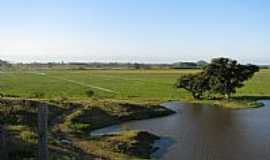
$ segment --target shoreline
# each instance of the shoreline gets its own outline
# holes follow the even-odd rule
[[[233,98],[228,100],[224,99],[204,99],[198,100],[189,98],[177,99],[132,99],[128,99],[106,98],[90,98],[84,99],[72,98],[65,100],[62,101],[58,99],[47,99],[20,97],[1,97],[0,95],[0,102],[3,101],[19,101],[24,102],[28,101],[37,102],[43,102],[54,105],[55,104],[59,104],[59,105],[70,102],[81,103],[93,103],[95,104],[99,102],[118,103],[128,103],[142,105],[159,105],[163,103],[174,101],[177,101],[186,103],[190,103],[199,104],[228,109],[246,109],[263,107],[264,105],[258,102],[258,101],[262,100],[269,99],[269,96],[249,96],[252,97],[246,96],[239,96],[231,97]]]

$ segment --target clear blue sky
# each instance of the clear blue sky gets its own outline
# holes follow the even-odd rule
[[[178,0],[41,0],[2,0],[0,3],[0,58],[15,62],[44,61],[114,61],[164,62],[189,61],[204,59],[208,60],[213,57],[224,56],[238,59],[243,62],[258,63],[263,64],[270,63],[270,0],[188,0],[184,1]]]

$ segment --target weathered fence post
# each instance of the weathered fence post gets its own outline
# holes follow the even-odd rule
[[[0,124],[0,153],[1,159],[6,160],[8,160],[8,155],[6,143],[6,132],[3,124]]]
[[[39,151],[38,156],[39,160],[48,160],[48,137],[47,133],[48,121],[48,105],[45,103],[39,103],[38,108],[38,132],[39,136],[38,143]]]

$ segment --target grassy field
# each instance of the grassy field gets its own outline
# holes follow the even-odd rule
[[[64,97],[83,99],[87,98],[86,90],[91,89],[95,91],[95,96],[107,98],[126,99],[172,99],[181,98],[187,96],[187,93],[182,91],[177,91],[173,86],[177,78],[184,73],[195,72],[197,71],[193,70],[128,70],[104,70],[82,71],[72,71],[63,70],[59,71],[35,72],[0,73],[0,92],[3,93],[23,97],[30,97],[41,96],[41,98],[49,98]]]
[[[178,100],[190,100],[191,98],[190,94],[186,91],[182,89],[176,89],[174,86],[177,78],[184,74],[197,72],[200,70],[186,70],[181,70],[85,70],[87,71],[77,70],[42,71],[24,72],[12,72],[0,73],[0,93],[11,96],[52,99],[64,98],[73,99],[88,99],[86,91],[90,89],[94,91],[95,93],[94,97],[101,98],[140,101],[155,101]],[[270,96],[270,69],[263,69],[250,80],[246,84],[246,86],[238,90],[237,96]]]

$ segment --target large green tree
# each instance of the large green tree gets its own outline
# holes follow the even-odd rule
[[[259,71],[259,67],[255,65],[243,65],[239,64],[236,60],[234,60],[227,58],[216,58],[211,61],[211,62],[203,71],[209,78],[209,85],[213,93],[217,93],[223,95],[227,98],[231,98],[230,97],[231,94],[236,92],[236,88],[239,88],[244,86],[244,81],[245,81],[252,77],[255,73]]]
[[[211,63],[206,66],[201,73],[196,74],[192,75],[185,75],[177,81],[177,88],[183,88],[191,92],[194,98],[199,98],[206,92],[223,95],[227,98],[230,98],[231,94],[236,92],[236,89],[244,86],[244,81],[245,81],[252,77],[255,73],[259,71],[259,67],[255,65],[243,65],[239,64],[236,60],[234,60],[227,58],[216,58],[211,61]]]

